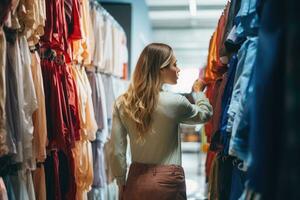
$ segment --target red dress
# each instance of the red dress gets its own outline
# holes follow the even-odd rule
[[[71,33],[71,38],[80,38],[81,36],[79,21],[79,8],[78,0],[72,0],[72,26],[67,26],[65,8],[65,0],[46,0],[46,12],[45,33],[41,40],[41,64],[43,76],[45,93],[47,121],[48,137],[49,143],[47,147],[48,153],[47,159],[45,163],[47,199],[75,199],[76,191],[76,186],[74,172],[75,167],[71,149],[74,147],[76,139],[80,137],[79,132],[80,128],[77,97],[77,91],[75,82],[66,63],[71,62],[69,39],[68,33]]]

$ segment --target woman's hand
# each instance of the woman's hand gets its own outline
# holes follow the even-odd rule
[[[197,81],[196,79],[192,87],[192,92],[200,92],[204,90],[206,86],[206,82],[205,81],[201,79],[197,79]]]

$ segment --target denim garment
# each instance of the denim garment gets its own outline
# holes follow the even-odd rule
[[[224,93],[222,99],[222,112],[220,124],[221,134],[221,138],[223,146],[223,154],[228,155],[229,142],[230,136],[226,131],[228,116],[227,112],[231,101],[231,97],[233,88],[235,74],[238,60],[236,54],[234,54],[231,59],[229,64],[228,77],[227,83],[225,87]]]
[[[257,10],[257,0],[242,0],[240,9],[236,17],[237,31],[237,36],[241,38],[249,36],[253,36],[257,35],[259,26]]]
[[[254,70],[254,90],[253,94],[254,100],[250,112],[250,144],[249,149],[251,158],[248,162],[248,168],[249,188],[254,191],[262,194],[264,199],[281,199],[276,197],[277,190],[286,184],[278,182],[278,164],[282,158],[281,156],[283,149],[281,149],[283,140],[288,138],[283,127],[284,115],[283,104],[284,92],[284,73],[286,61],[284,57],[285,53],[284,30],[287,23],[282,16],[277,14],[282,12],[282,1],[276,0],[267,0],[263,8],[261,20],[261,27],[259,33],[259,40],[257,54],[257,63]],[[293,158],[289,164],[295,163],[295,156]],[[281,186],[279,188],[275,187],[277,183]],[[292,187],[289,183],[286,187]],[[284,177],[285,175],[288,171],[284,171]],[[283,199],[293,199],[285,197]],[[298,61],[300,59],[294,58]]]
[[[244,69],[245,60],[247,56],[247,50],[250,43],[252,43],[248,39],[242,46],[237,55],[238,59],[238,61],[235,74],[232,93],[230,103],[227,114],[228,114],[228,119],[226,131],[230,133],[231,133],[232,129],[232,127],[235,117],[236,112],[239,106],[241,96],[244,94],[245,90],[244,78],[240,79]]]
[[[239,165],[234,165],[232,169],[232,176],[231,187],[230,196],[229,200],[236,200],[240,198],[245,188],[246,176],[247,175],[246,172],[240,170],[238,166]]]
[[[258,37],[247,38],[249,39],[244,43],[248,42],[248,46],[246,52],[244,63],[238,63],[244,66],[237,66],[243,68],[241,73],[236,82],[234,89],[233,94],[236,94],[235,99],[232,99],[231,106],[233,104],[234,107],[230,107],[228,113],[232,113],[234,118],[232,124],[231,137],[229,151],[230,155],[236,156],[240,159],[245,160],[247,159],[248,145],[248,128],[245,128],[249,125],[249,120],[247,117],[247,113],[249,96],[248,91],[250,82],[250,78],[252,75],[256,61],[257,46],[258,42]]]

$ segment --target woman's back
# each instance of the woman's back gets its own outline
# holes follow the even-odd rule
[[[136,162],[150,164],[161,164],[168,165],[172,164],[181,165],[181,159],[180,136],[178,133],[178,127],[179,123],[190,123],[188,124],[202,123],[208,120],[212,114],[212,110],[210,105],[203,93],[199,93],[197,99],[197,105],[193,105],[184,97],[178,94],[161,91],[159,95],[157,106],[152,115],[152,119],[153,121],[149,133],[145,134],[144,142],[138,142],[138,134],[136,131],[133,120],[126,116],[122,107],[122,101],[120,97],[116,102],[114,110],[114,118],[112,138],[114,141],[114,151],[118,155],[115,155],[118,160],[124,158],[127,145],[126,144],[126,136],[129,135],[132,158],[132,162]],[[126,161],[122,163],[126,166]],[[117,168],[117,164],[112,167]],[[113,171],[119,171],[118,168]]]
[[[161,91],[162,84],[176,84],[180,70],[177,65],[177,61],[175,56],[171,47],[167,45],[159,43],[153,43],[146,46],[139,57],[129,88],[122,96],[117,99],[114,105],[111,144],[112,144],[111,157],[111,164],[113,176],[117,179],[121,198],[133,200],[163,199],[167,200],[186,199],[186,194],[184,172],[181,166],[181,141],[178,132],[178,127],[179,123],[204,123],[212,116],[212,108],[208,100],[202,92],[193,93],[196,105],[192,105],[185,97],[177,94]],[[127,182],[126,180],[127,164],[126,160],[127,138],[128,134],[130,139],[130,144],[132,159],[132,163],[129,170]]]

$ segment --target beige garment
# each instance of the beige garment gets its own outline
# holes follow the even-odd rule
[[[31,68],[33,80],[34,81],[35,91],[37,96],[37,100],[38,108],[33,114],[33,123],[34,127],[33,136],[34,136],[33,141],[33,154],[35,158],[38,162],[42,162],[46,159],[46,155],[47,137],[47,127],[46,118],[45,99],[43,83],[43,80],[39,56],[37,52],[33,52],[35,53],[31,53]]]
[[[0,28],[0,157],[8,153],[9,150],[6,144],[6,134],[7,136],[6,129],[6,112],[5,108],[6,100],[6,68],[5,70],[6,64],[6,43],[5,36],[2,25]]]
[[[103,68],[104,62],[104,36],[103,32],[104,28],[104,21],[103,17],[99,11],[98,12],[96,8],[94,5],[91,9],[91,17],[94,30],[95,40],[95,45],[93,53],[93,61],[92,61],[95,66],[99,68]]]
[[[112,29],[113,31],[113,70],[113,74],[118,77],[123,77],[123,65],[127,63],[127,57],[126,36],[123,30],[115,26],[114,25]]]
[[[0,179],[0,200],[8,200],[8,197],[6,187],[2,178],[1,176]]]
[[[75,164],[75,180],[77,188],[76,193],[76,200],[82,200],[87,199],[87,192],[91,190],[93,188],[91,188],[93,181],[94,176],[93,167],[93,162],[92,151],[91,142],[87,140],[82,140],[80,141],[76,141],[75,146],[72,150],[74,158]]]
[[[32,35],[35,21],[35,8],[36,4],[35,0],[20,0],[18,8],[18,16],[21,27],[20,34],[24,35],[26,38],[27,39]]]
[[[44,8],[42,7],[45,3],[45,0],[25,0],[28,1],[33,1],[33,10],[32,12],[34,17],[34,21],[33,26],[31,30],[27,35],[29,45],[31,46],[35,45],[39,42],[40,38],[44,33],[44,29],[46,17],[44,12],[45,12]]]
[[[8,18],[6,22],[5,21],[6,26],[7,26],[13,29],[17,29],[21,28],[18,17],[17,13],[17,9],[19,4],[19,0],[13,0],[12,2],[11,13]]]
[[[112,28],[113,52],[113,66],[112,73],[117,76],[118,76],[121,66],[121,60],[120,62],[121,54],[121,41],[120,30],[115,26],[112,27]]]
[[[83,62],[87,65],[91,64],[92,60],[92,58],[95,46],[95,39],[91,18],[89,8],[89,1],[87,0],[80,0],[80,10],[81,15],[80,22],[82,38],[81,40],[75,41],[73,43],[73,59],[80,63]]]
[[[77,91],[78,95],[80,124],[81,129],[80,131],[81,137],[81,141],[76,141],[74,150],[72,149],[73,154],[75,163],[75,178],[77,187],[76,198],[78,200],[87,199],[87,193],[91,188],[93,181],[93,162],[91,145],[91,141],[96,138],[96,132],[98,128],[95,118],[92,102],[92,92],[91,87],[84,68],[73,66],[72,69],[72,73],[76,82],[77,86]]]
[[[84,67],[76,66],[77,67],[72,67],[72,71],[77,84],[78,95],[79,99],[79,114],[80,118],[81,136],[81,140],[90,140],[90,141],[94,140],[96,136],[96,132],[98,128],[97,125],[95,118],[93,106],[92,101],[92,92],[90,84],[85,71]]]
[[[45,3],[45,0],[20,0],[18,8],[18,15],[19,21],[21,25],[21,34],[25,36],[27,39],[30,46],[37,44],[39,42],[40,36],[44,34],[44,30],[43,29],[45,25],[45,21],[46,17],[45,8],[43,7]]]
[[[46,18],[46,13],[45,0],[35,0],[35,19],[36,23],[34,24],[35,34],[35,35],[40,36],[42,36],[44,33],[44,29]],[[39,37],[38,38],[39,40]]]
[[[33,33],[28,39],[29,44],[30,46],[35,45],[39,42],[40,38],[40,36],[44,35],[44,29],[46,18],[46,13],[45,0],[33,0],[35,1],[34,4],[35,21],[33,29]]]
[[[19,39],[20,44],[20,48],[22,67],[23,83],[22,88],[24,97],[22,102],[21,102],[23,110],[23,130],[22,134],[23,158],[26,163],[28,168],[33,169],[35,168],[36,161],[33,155],[33,131],[34,129],[32,117],[34,112],[38,109],[37,98],[34,85],[31,68],[31,57],[28,44],[25,36],[21,36]]]
[[[113,52],[113,26],[112,22],[108,19],[106,19],[106,20],[103,27],[104,37],[104,47],[103,52],[104,50],[103,59],[103,66],[100,66],[100,69],[104,71],[105,73],[112,74],[113,72],[113,61],[114,57]]]
[[[35,196],[37,200],[46,200],[46,191],[45,174],[44,167],[42,164],[41,167],[36,168],[32,173],[33,182],[34,186]]]
[[[112,170],[114,177],[116,177],[119,184],[125,184],[125,180],[127,168],[126,161],[127,135],[128,133],[130,140],[130,145],[132,158],[132,162],[135,162],[149,164],[156,164],[169,165],[173,164],[177,165],[181,165],[181,139],[178,131],[178,127],[180,123],[196,124],[203,123],[209,120],[212,115],[212,106],[210,105],[208,100],[202,92],[195,95],[195,99],[196,105],[191,104],[186,98],[180,95],[168,92],[161,91],[159,94],[158,102],[157,106],[152,115],[153,123],[150,128],[151,132],[145,135],[145,139],[144,143],[138,143],[138,135],[133,120],[126,116],[120,97],[117,99],[114,106],[112,128],[112,152],[110,157]]]

